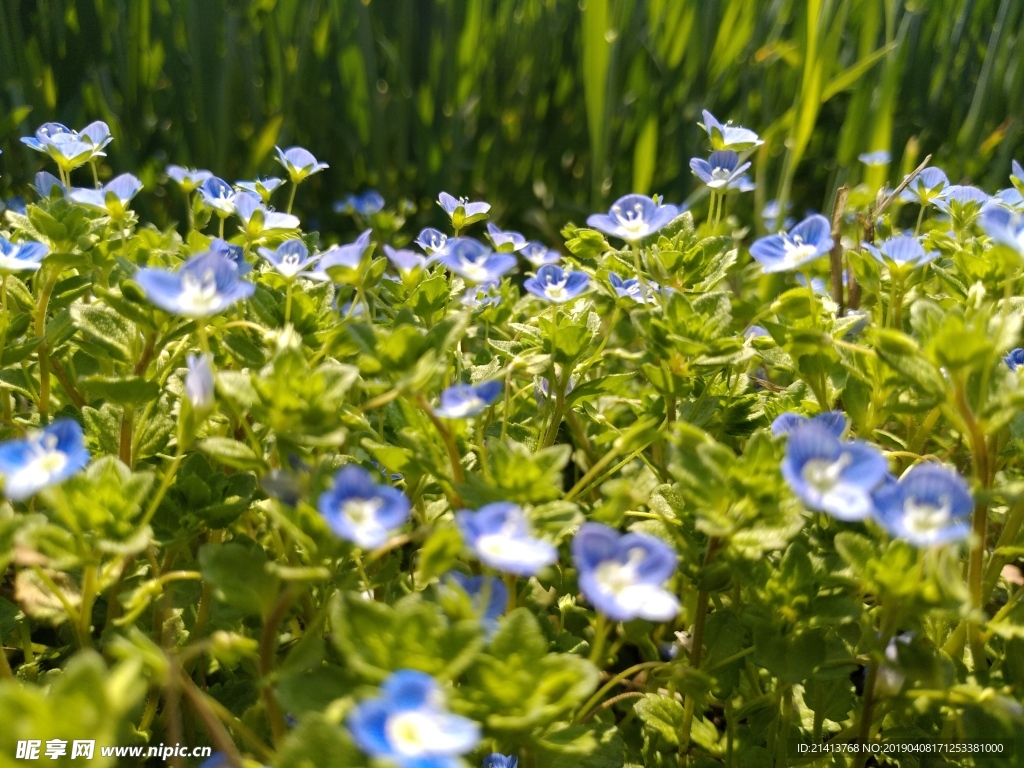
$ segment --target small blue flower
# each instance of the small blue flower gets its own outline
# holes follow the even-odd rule
[[[414,242],[418,245],[429,255],[440,257],[446,253],[450,244],[454,240],[443,233],[433,228],[424,228]]]
[[[76,474],[88,464],[90,454],[84,445],[82,427],[72,419],[58,419],[42,430],[30,432],[26,438],[0,443],[0,475],[3,479],[3,494],[12,501],[22,501],[44,489],[59,484]]]
[[[512,231],[504,231],[491,222],[487,223],[487,235],[495,250],[504,252],[517,251],[521,250],[527,243],[526,239],[521,233]]]
[[[882,149],[858,155],[858,160],[862,163],[868,166],[881,166],[888,165],[891,160],[891,155],[889,151]]]
[[[843,436],[849,425],[848,418],[840,411],[829,411],[810,418],[794,412],[788,412],[781,415],[774,420],[771,426],[773,438],[787,435],[796,428],[805,424],[814,423],[823,427],[837,439]]]
[[[713,150],[728,149],[741,151],[759,146],[764,143],[754,131],[741,127],[729,124],[723,125],[707,110],[702,110],[703,122],[698,124],[705,129],[711,141]]]
[[[88,125],[79,132],[79,139],[93,146],[93,157],[105,156],[104,152],[100,151],[113,141],[109,127],[104,121],[95,121]]]
[[[348,716],[346,724],[357,746],[365,753],[400,768],[459,768],[462,764],[458,756],[472,751],[480,741],[480,727],[472,720],[449,713],[446,709],[442,690],[433,678],[422,672],[405,669],[394,672],[381,686],[381,696],[361,702]]]
[[[744,331],[743,335],[746,340],[751,340],[757,338],[771,338],[770,334],[764,327],[757,325],[751,325]]]
[[[402,273],[412,272],[418,269],[423,269],[430,263],[431,259],[411,250],[403,249],[395,249],[388,245],[383,246],[385,254],[391,263]]]
[[[226,755],[222,752],[217,751],[211,754],[212,755],[200,764],[199,768],[228,768],[231,764]]]
[[[46,123],[37,130],[34,137],[24,137],[20,140],[31,148],[48,155],[67,173],[92,159],[97,154],[103,155],[90,140],[85,140],[76,132],[59,123]]]
[[[456,513],[456,521],[464,540],[484,564],[501,572],[527,577],[534,575],[544,568],[556,562],[558,558],[557,549],[550,543],[531,535],[527,518],[521,507],[510,502],[497,502],[486,505],[475,513],[464,509]]]
[[[213,408],[215,400],[215,388],[214,375],[209,354],[189,354],[187,364],[188,368],[184,383],[185,395],[194,411],[200,414],[206,414]]]
[[[238,192],[225,181],[215,176],[211,176],[202,182],[199,188],[200,195],[204,204],[222,218],[232,215],[235,211],[235,199]]]
[[[766,203],[760,214],[764,222],[765,228],[769,231],[775,232],[781,229],[786,230],[792,228],[795,223],[794,219],[788,215],[784,217],[778,200],[774,199]],[[785,206],[785,213],[787,214],[793,209],[793,203],[788,199]]]
[[[498,619],[504,614],[508,601],[508,590],[505,584],[499,579],[489,575],[468,576],[456,571],[450,571],[441,580],[442,587],[449,589],[457,588],[466,594],[481,618],[481,623],[487,636],[491,636],[498,628]]]
[[[989,199],[988,195],[977,187],[965,185],[952,185],[944,188],[940,195],[936,196],[932,201],[934,205],[945,213],[951,216],[957,215],[964,218],[972,218]]]
[[[1024,366],[1024,348],[1019,347],[1012,350],[1004,357],[1004,361],[1011,371],[1015,371],[1022,366]]]
[[[670,204],[661,205],[649,197],[637,194],[631,194],[622,197],[613,203],[607,214],[592,214],[587,219],[587,225],[604,233],[620,238],[628,243],[633,244],[662,229],[679,215],[679,208]]]
[[[499,304],[501,300],[501,296],[499,292],[499,282],[493,281],[494,282],[485,283],[468,288],[461,298],[461,302],[463,306],[473,309],[478,309],[482,307],[495,306]]]
[[[750,247],[751,256],[761,264],[763,272],[770,273],[793,270],[813,261],[830,252],[834,244],[828,219],[819,214],[813,214],[797,225],[787,233],[783,232],[758,239]]]
[[[556,265],[546,265],[539,268],[535,277],[527,279],[524,283],[524,288],[530,293],[553,303],[563,303],[573,300],[582,294],[587,288],[590,278],[588,274],[582,271],[564,270]]]
[[[639,618],[661,623],[672,619],[680,612],[680,603],[672,592],[663,587],[672,576],[676,567],[676,554],[667,544],[649,534],[637,533],[622,534],[604,524],[586,522],[572,540],[572,552],[582,594],[597,610],[614,621],[628,621]]]
[[[550,396],[550,383],[548,379],[544,377],[540,377],[535,383],[534,392],[539,408],[543,408]],[[566,395],[570,394],[574,389],[580,377],[576,374],[572,374],[567,384],[565,394]]]
[[[106,213],[114,220],[121,220],[127,212],[127,206],[143,187],[142,182],[129,172],[116,177],[99,189],[75,188],[68,193],[69,199],[86,207]]]
[[[701,158],[692,158],[689,164],[692,171],[711,191],[724,193],[733,191],[742,192],[753,190],[754,186],[750,180],[744,173],[750,166],[750,162],[740,164],[738,154],[731,150],[717,150],[711,154],[708,161]]]
[[[365,257],[372,247],[371,238],[372,230],[367,229],[353,243],[341,246],[333,246],[320,254],[316,269],[306,275],[311,279],[326,283],[332,279],[327,271],[333,268],[354,271],[359,269],[363,263]]]
[[[1014,212],[1002,207],[987,207],[981,217],[981,227],[993,241],[1008,247],[1019,254],[1024,255],[1024,214]]]
[[[1024,167],[1016,160],[1012,160],[1011,167],[1011,175],[1010,179],[1014,187],[1024,195]]]
[[[1024,194],[1014,187],[1010,187],[997,191],[982,208],[982,214],[991,207],[1001,206],[1019,213],[1024,213]]]
[[[3,201],[0,201],[0,212],[7,210],[23,215],[26,215],[26,201],[20,196],[13,196]],[[63,186],[61,186],[62,193],[63,195]]]
[[[939,255],[937,251],[926,251],[916,237],[904,235],[899,235],[881,242],[877,247],[871,244],[864,244],[870,254],[880,263],[886,266],[900,268],[906,267],[913,268],[922,266],[934,260]]]
[[[177,183],[184,193],[189,194],[196,190],[205,182],[209,179],[213,178],[213,173],[207,170],[194,169],[172,164],[165,169],[167,176]]]
[[[934,200],[942,194],[944,189],[949,185],[948,177],[940,168],[929,167],[922,170],[900,194],[899,199],[907,203],[918,203],[922,205],[926,205]]]
[[[300,276],[304,276],[316,263],[321,256],[310,256],[308,248],[301,239],[292,239],[284,242],[275,249],[260,247],[258,251],[259,255],[269,262],[281,276],[290,281]]]
[[[49,253],[49,247],[42,243],[34,241],[28,241],[13,243],[0,235],[0,275],[8,275],[20,272],[36,271],[40,268],[42,259]]]
[[[252,241],[265,233],[298,229],[300,225],[299,219],[294,215],[278,212],[266,207],[258,195],[243,191],[236,194],[234,200],[235,212],[241,220],[243,232]]]
[[[334,212],[354,214],[367,218],[383,210],[385,206],[385,201],[383,197],[378,191],[371,189],[355,195],[349,194],[334,205]]]
[[[447,241],[444,254],[437,255],[437,260],[471,284],[479,284],[493,282],[500,279],[503,275],[513,269],[518,262],[513,254],[494,252],[483,244],[471,238],[461,237]]]
[[[534,266],[539,267],[549,264],[556,264],[562,259],[561,254],[557,251],[550,249],[544,244],[537,241],[529,241],[518,250],[518,253]]]
[[[262,201],[264,205],[268,205],[271,196],[275,190],[285,183],[284,180],[276,177],[266,177],[260,178],[258,177],[251,181],[239,181],[234,185],[240,190],[258,195]]]
[[[308,150],[296,146],[286,150],[276,147],[278,161],[288,172],[292,183],[297,185],[303,182],[307,177],[330,167],[326,163],[318,162],[314,156]]]
[[[336,535],[364,549],[374,549],[385,543],[393,531],[407,521],[410,511],[410,502],[403,492],[389,486],[378,484],[368,471],[356,465],[348,464],[335,475],[333,486],[321,494],[318,501],[318,510]]]
[[[836,435],[835,427],[826,423],[812,422],[805,424],[797,424],[789,433],[785,456],[781,468],[787,484],[809,509],[826,513],[842,521],[855,521],[865,519],[873,510],[871,495],[888,472],[886,459],[874,446],[859,440],[842,441]]]
[[[441,393],[439,406],[434,409],[436,415],[451,419],[463,419],[478,415],[497,399],[504,387],[501,381],[493,380],[483,382],[475,386],[462,384],[454,385],[446,389]]]
[[[648,287],[647,296],[644,295],[643,288],[637,278],[631,278],[624,280],[621,276],[614,272],[609,272],[608,276],[609,282],[618,297],[633,299],[636,303],[646,304],[652,297],[652,290]]]
[[[896,482],[885,483],[874,493],[875,518],[891,535],[905,540],[918,547],[968,539],[970,531],[969,519],[974,506],[972,495],[966,482],[954,469],[935,463],[922,463],[912,467]]]
[[[815,294],[821,296],[830,296],[829,286],[823,278],[814,277],[810,279],[810,287]],[[796,274],[796,280],[801,285],[807,288],[808,282],[806,277],[801,274]],[[844,279],[844,285],[846,284]]]
[[[210,251],[224,256],[232,261],[235,265],[238,271],[238,276],[243,276],[247,274],[252,270],[252,266],[245,258],[244,250],[241,246],[232,244],[221,238],[213,238],[210,243],[209,248]]]
[[[518,759],[513,756],[508,756],[497,753],[492,753],[485,757],[483,761],[482,768],[518,768]]]
[[[255,291],[254,284],[239,279],[238,270],[233,261],[220,253],[210,251],[191,257],[177,272],[156,268],[139,269],[134,278],[152,303],[167,312],[187,317],[200,318],[215,315],[238,301],[249,298]]]
[[[465,198],[457,198],[445,192],[441,192],[437,202],[448,215],[457,233],[466,226],[486,218],[491,206],[485,202],[470,202]]]

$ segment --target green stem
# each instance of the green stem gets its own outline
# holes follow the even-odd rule
[[[700,668],[710,596],[708,590],[699,590],[696,609],[691,637],[690,668],[696,671]],[[696,697],[689,693],[685,699],[684,714],[680,744],[680,754],[685,755],[689,748],[691,739],[692,723],[696,706]],[[710,564],[721,546],[721,540],[716,537],[711,537],[708,541],[704,561],[705,568]]]
[[[259,666],[264,700],[275,746],[280,746],[287,734],[287,724],[273,689],[270,678],[274,667],[275,646],[277,637],[276,629],[288,611],[295,596],[294,591],[290,588],[285,590],[265,619],[259,645]]]
[[[35,319],[35,336],[42,340],[38,348],[38,355],[40,371],[40,384],[38,406],[42,425],[48,423],[49,400],[50,394],[49,369],[49,359],[45,339],[46,318],[49,300],[59,276],[59,269],[53,269],[45,283],[37,305]]]
[[[224,240],[224,233],[225,217],[221,216],[219,222],[219,238]]]
[[[286,211],[289,214],[291,214],[296,193],[298,185],[293,181]]]
[[[285,321],[285,326],[289,325],[292,303],[292,296],[294,281],[289,281],[287,285],[286,294]]]
[[[92,635],[92,608],[96,597],[97,581],[97,567],[94,563],[85,566],[83,574],[82,599],[79,616],[80,622],[79,631],[83,648],[91,647]]]
[[[611,628],[611,624],[603,614],[598,613],[596,623],[594,629],[594,638],[589,659],[596,666],[601,667],[601,663],[607,638]]]
[[[915,238],[920,234],[920,230],[923,220],[925,210],[925,206],[921,204],[914,232]]]
[[[14,679],[14,675],[12,669],[6,656],[6,650],[4,646],[2,633],[0,633],[0,680],[7,679]]]
[[[162,479],[161,484],[146,511],[139,525],[140,529],[146,526],[151,520],[158,508],[171,484],[178,469],[183,459],[183,455],[180,446],[178,451],[171,463],[166,470]]]

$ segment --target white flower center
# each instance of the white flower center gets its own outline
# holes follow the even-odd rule
[[[347,517],[355,526],[360,526],[373,521],[376,516],[383,505],[383,500],[378,498],[371,499],[351,498],[343,503],[341,510],[342,516]]]
[[[213,271],[209,270],[198,278],[191,272],[185,273],[182,278],[181,291],[179,301],[182,308],[188,313],[194,313],[203,314],[217,307],[221,301],[217,290],[216,279]]]
[[[460,266],[463,276],[468,280],[472,282],[485,282],[492,277],[484,265],[478,262],[463,259]]]
[[[835,486],[844,470],[853,461],[849,453],[843,453],[834,462],[826,459],[812,459],[806,462],[802,470],[803,479],[810,485],[821,492],[827,491]]]
[[[637,583],[637,569],[647,553],[641,548],[635,548],[629,551],[627,562],[623,563],[616,560],[609,560],[602,563],[595,569],[595,579],[602,590],[612,595],[619,596]]]
[[[443,741],[443,736],[440,732],[435,718],[421,711],[412,710],[398,713],[388,718],[385,729],[388,742],[397,753],[403,756],[412,757],[430,754],[435,746]]]
[[[804,243],[801,237],[797,236],[792,238],[784,237],[784,244],[785,252],[784,259],[787,264],[798,264],[808,257],[814,256],[817,252],[817,247],[812,244]]]
[[[282,258],[278,268],[279,272],[286,277],[294,277],[301,271],[302,267],[300,256],[291,252]]]
[[[66,466],[68,462],[67,454],[57,448],[57,438],[53,435],[47,435],[40,441],[34,444],[31,449],[31,454],[24,466],[17,473],[19,485],[29,485],[33,487],[43,487],[49,484],[51,478],[61,472]]]
[[[946,526],[951,518],[951,506],[948,499],[944,498],[941,506],[919,501],[913,498],[907,498],[904,507],[904,524],[909,532],[917,534],[930,534]]]
[[[612,213],[618,222],[620,230],[625,233],[630,234],[639,238],[647,234],[649,230],[649,226],[647,222],[643,217],[643,208],[640,204],[636,204],[631,210],[625,210],[613,206]]]

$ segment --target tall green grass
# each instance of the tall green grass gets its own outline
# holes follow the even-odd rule
[[[0,0],[0,136],[6,185],[22,183],[40,161],[16,140],[47,119],[79,126],[97,117],[110,123],[116,138],[110,157],[111,171],[134,170],[153,186],[166,161],[207,167],[232,180],[272,170],[273,144],[302,144],[332,164],[299,200],[306,213],[328,217],[333,198],[368,185],[425,201],[441,189],[491,199],[507,219],[546,232],[626,191],[657,192],[681,201],[695,189],[686,163],[707,146],[696,123],[703,107],[760,130],[768,142],[756,155],[760,203],[772,196],[791,198],[801,207],[825,208],[833,189],[845,181],[881,182],[887,171],[860,169],[856,154],[877,148],[893,151],[892,179],[927,151],[954,177],[1004,186],[1011,156],[1024,157],[1024,4],[1018,0],[303,0],[226,1],[190,0]]]

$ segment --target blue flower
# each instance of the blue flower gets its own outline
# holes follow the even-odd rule
[[[489,575],[468,576],[456,571],[451,571],[442,578],[441,583],[444,588],[450,589],[457,588],[468,596],[474,608],[479,614],[486,635],[491,636],[498,628],[498,619],[504,614],[508,601],[508,590],[505,584],[499,579]]]
[[[493,753],[486,756],[483,761],[482,768],[518,768],[518,759],[513,756],[508,756],[497,753]]]
[[[310,256],[308,248],[301,239],[292,239],[284,242],[275,249],[260,247],[258,251],[259,255],[269,262],[280,275],[289,281],[305,274],[319,260],[319,256]]]
[[[238,269],[230,259],[220,253],[210,251],[191,257],[177,272],[156,268],[139,269],[134,278],[154,305],[170,313],[193,318],[209,317],[222,311],[238,301],[249,298],[255,291],[254,284],[239,279]]]
[[[79,139],[93,146],[93,157],[106,155],[101,150],[113,141],[109,127],[104,121],[95,121],[88,125],[79,132]]]
[[[796,269],[830,252],[834,244],[828,219],[819,214],[813,214],[804,220],[787,233],[783,232],[758,239],[750,247],[751,256],[761,264],[763,272],[772,273]]]
[[[401,768],[458,768],[463,764],[458,756],[470,752],[480,741],[480,727],[472,720],[449,713],[446,709],[442,690],[433,678],[420,671],[400,670],[393,673],[381,686],[381,696],[361,702],[348,716],[346,723],[357,746],[365,753]]]
[[[200,195],[204,204],[222,218],[229,216],[235,212],[235,199],[238,192],[225,181],[215,176],[211,176],[202,182],[199,188]]]
[[[393,530],[405,523],[410,514],[410,502],[403,492],[392,487],[378,484],[368,471],[356,465],[350,464],[342,468],[335,476],[332,488],[322,493],[318,501],[318,510],[336,535],[364,549],[375,549],[387,541]]]
[[[276,177],[266,177],[260,178],[258,177],[251,181],[239,181],[234,185],[240,190],[258,195],[262,201],[264,205],[268,205],[271,196],[275,190],[285,183],[284,180]]]
[[[512,231],[504,231],[491,222],[487,223],[487,235],[496,250],[505,252],[521,250],[527,243],[526,239],[521,233]]]
[[[561,254],[557,251],[550,249],[544,244],[537,241],[529,241],[518,250],[519,254],[536,267],[540,267],[549,264],[555,264],[561,260]]]
[[[868,166],[881,166],[888,165],[891,160],[891,155],[889,151],[882,149],[858,155],[858,160]]]
[[[499,281],[493,281],[468,288],[461,298],[462,305],[472,309],[478,309],[482,307],[494,306],[500,303],[501,296],[498,291],[499,287]]]
[[[24,199],[20,196],[13,196],[0,202],[0,212],[7,210],[23,215],[26,215],[26,204]],[[61,186],[62,194],[63,192],[63,186]]]
[[[97,149],[91,140],[85,140],[76,132],[59,123],[46,123],[37,130],[34,137],[22,137],[22,143],[51,157],[64,171],[68,172],[92,159],[97,154],[104,154]]]
[[[1004,357],[1004,361],[1011,371],[1015,371],[1023,365],[1024,365],[1024,348],[1019,347],[1012,350]]]
[[[771,429],[773,437],[787,435],[799,426],[811,423],[817,424],[823,427],[837,439],[843,436],[849,425],[848,418],[840,411],[828,411],[810,418],[794,412],[788,412],[781,415],[772,422]]]
[[[891,535],[905,540],[919,548],[952,541],[965,540],[970,532],[969,520],[974,504],[968,485],[954,469],[935,463],[921,463],[910,468],[898,481],[885,483],[874,493],[875,518]]]
[[[944,188],[942,192],[932,200],[933,204],[945,213],[951,216],[957,215],[966,218],[971,218],[989,200],[989,196],[983,191],[974,186],[962,185],[952,185]]]
[[[339,213],[357,214],[362,217],[367,218],[381,211],[385,206],[385,201],[383,197],[378,191],[371,189],[355,195],[349,194],[334,205],[334,210]]]
[[[0,235],[0,275],[9,275],[18,272],[36,271],[40,268],[42,259],[49,253],[49,247],[43,243],[32,241],[13,243]]]
[[[539,268],[535,277],[526,280],[523,285],[527,291],[545,300],[556,303],[564,303],[575,299],[587,289],[590,277],[587,273],[581,271],[565,270],[556,265],[546,265]]]
[[[457,233],[466,226],[486,218],[491,206],[485,202],[470,202],[465,198],[456,198],[445,192],[441,192],[437,202],[448,215]]]
[[[221,238],[213,238],[210,243],[209,248],[210,251],[224,256],[231,260],[235,265],[238,271],[239,276],[243,276],[247,274],[252,270],[252,266],[245,258],[244,249],[240,246],[232,244]]]
[[[722,149],[743,150],[753,148],[764,143],[754,131],[741,127],[729,124],[723,125],[707,110],[702,110],[703,123],[698,123],[705,129],[711,141],[713,149],[718,150]]]
[[[443,233],[433,228],[424,228],[414,242],[418,245],[429,255],[440,256],[447,252],[449,243],[454,241]]]
[[[320,162],[306,149],[296,146],[286,150],[276,147],[278,162],[288,171],[292,184],[299,184],[311,175],[329,167],[326,163]]]
[[[586,522],[572,540],[572,551],[582,595],[600,612],[615,621],[628,621],[639,618],[657,622],[669,621],[680,612],[680,603],[672,592],[664,588],[664,583],[671,578],[676,568],[676,554],[668,545],[653,536],[640,533],[619,534],[616,530],[600,523]]]
[[[372,247],[371,238],[372,230],[367,229],[353,243],[341,246],[333,246],[321,254],[316,269],[306,275],[311,279],[323,282],[332,280],[327,270],[334,269],[355,271],[360,269],[366,255]]]
[[[11,440],[0,444],[0,475],[3,479],[3,493],[12,501],[22,501],[44,489],[61,483],[81,470],[89,463],[89,452],[84,446],[82,427],[72,419],[58,419],[40,431],[30,432],[25,439]]]
[[[773,199],[766,203],[760,214],[764,222],[765,228],[769,231],[777,231],[780,229],[790,229],[795,224],[795,220],[789,216],[782,217],[783,212],[777,199]],[[787,200],[785,207],[785,213],[787,214],[793,209],[793,201]]]
[[[750,162],[740,164],[738,154],[731,150],[717,150],[711,154],[709,160],[704,160],[700,158],[692,158],[689,164],[692,171],[710,189],[715,192],[750,191],[755,187],[744,173],[750,166]]]
[[[904,202],[925,205],[937,198],[949,184],[948,177],[940,168],[929,167],[922,170],[900,194],[899,199]]]
[[[473,238],[455,238],[447,242],[443,253],[437,256],[437,260],[472,284],[480,284],[496,281],[516,266],[516,259],[514,254],[495,252]]]
[[[547,400],[550,396],[550,383],[548,379],[544,377],[540,377],[535,383],[534,392],[539,408],[543,408]],[[565,394],[566,396],[574,390],[580,375],[572,374],[567,384]]]
[[[587,218],[587,225],[602,232],[619,238],[633,245],[663,228],[679,215],[679,209],[673,205],[661,205],[652,198],[637,194],[631,194],[622,197],[613,203],[607,214],[593,214]]]
[[[454,385],[444,390],[440,396],[440,405],[434,409],[435,413],[443,418],[456,419],[465,419],[479,414],[495,401],[504,388],[502,382],[495,380],[482,382],[476,386],[461,384]]]
[[[177,183],[186,194],[190,194],[198,188],[209,179],[213,178],[213,173],[207,170],[194,169],[172,164],[165,169],[167,176]]]
[[[842,521],[853,521],[865,519],[872,511],[871,494],[887,474],[888,468],[885,458],[874,446],[859,440],[842,441],[836,435],[836,428],[820,421],[797,425],[789,433],[785,456],[781,467],[783,476],[790,487],[809,509],[827,513]]]
[[[1014,212],[1002,207],[990,207],[985,209],[981,217],[981,227],[992,240],[1010,248],[1020,254],[1024,255],[1024,214]]]
[[[60,190],[60,195],[57,197],[65,197],[68,193],[68,188],[54,175],[45,171],[40,171],[36,176],[35,182],[33,185],[41,198],[49,198],[53,197],[53,191],[55,188]]]
[[[618,297],[632,299],[638,303],[645,304],[652,298],[652,292],[649,286],[646,297],[644,294],[643,288],[637,278],[631,278],[624,280],[621,276],[614,272],[609,272],[608,276],[609,282]]]
[[[208,413],[213,407],[215,400],[215,388],[214,375],[209,354],[189,354],[187,364],[188,368],[184,383],[185,395],[194,411],[200,414]]]
[[[1024,194],[1024,168],[1017,160],[1012,160],[1011,167],[1011,175],[1010,179],[1015,188],[1023,194]]]
[[[823,278],[814,277],[810,279],[810,287],[815,294],[821,296],[830,296],[829,286]],[[808,279],[803,275],[799,273],[796,277],[797,282],[804,287],[808,287]],[[846,284],[844,278],[844,285]]]
[[[757,338],[762,338],[764,337],[771,338],[770,334],[764,327],[757,325],[751,325],[744,331],[743,335],[745,339],[750,340]]]
[[[414,251],[405,249],[395,249],[388,245],[383,246],[385,254],[391,263],[401,272],[405,273],[425,268],[429,264],[430,259]]]
[[[915,237],[904,235],[899,235],[881,242],[877,247],[871,244],[864,244],[869,252],[879,263],[892,267],[901,268],[905,267],[912,268],[922,266],[934,260],[939,255],[937,251],[925,251],[922,245]]]
[[[467,544],[484,564],[501,572],[527,577],[534,575],[544,568],[556,562],[558,558],[557,550],[552,544],[531,535],[527,518],[521,507],[509,502],[489,503],[474,513],[464,509],[456,513],[456,522],[463,537]]]
[[[68,197],[73,201],[87,207],[107,214],[116,221],[124,218],[129,203],[136,196],[143,186],[140,180],[129,172],[116,177],[99,189],[75,188],[68,193]]]
[[[992,207],[1001,206],[1017,212],[1024,212],[1024,194],[1014,187],[1010,187],[997,191],[982,208],[982,213]]]
[[[234,198],[235,211],[243,223],[243,231],[250,240],[256,239],[264,233],[298,229],[300,225],[299,219],[293,215],[272,210],[263,205],[261,198],[257,195],[244,191],[236,194]]]

